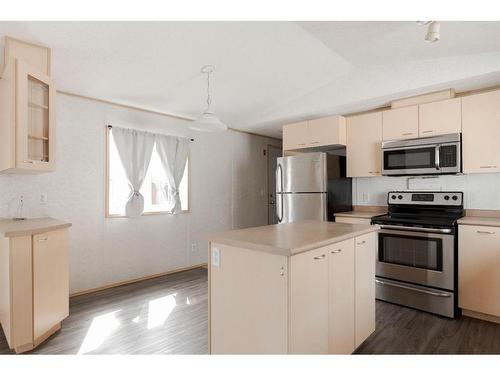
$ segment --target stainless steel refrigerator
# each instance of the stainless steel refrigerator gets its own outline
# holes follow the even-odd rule
[[[278,223],[284,223],[302,220],[328,220],[333,221],[335,212],[348,211],[352,209],[352,186],[351,179],[346,177],[346,161],[344,156],[328,154],[323,152],[318,152],[278,158],[276,172],[276,212]]]

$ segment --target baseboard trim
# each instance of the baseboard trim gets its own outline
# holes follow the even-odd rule
[[[478,319],[500,324],[500,317],[495,316],[478,312],[472,311],[470,310],[462,309],[462,314],[466,316]]]
[[[181,272],[195,269],[200,268],[207,267],[207,263],[205,263],[195,265],[176,269],[160,273],[133,279],[127,280],[105,285],[100,287],[85,290],[76,292],[70,294],[70,298],[101,291],[104,290],[126,285],[148,280],[157,278]]]

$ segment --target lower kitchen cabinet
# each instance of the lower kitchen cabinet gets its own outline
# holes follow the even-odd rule
[[[474,313],[485,314],[500,319],[500,227],[481,226],[469,225],[459,225],[459,307],[465,310],[465,315],[473,315]]]
[[[210,245],[210,354],[257,354],[351,354],[375,329],[375,258],[377,232],[370,233],[290,256],[281,256],[274,254],[215,243]]]
[[[355,346],[357,347],[371,335],[375,329],[375,287],[374,289],[376,254],[378,253],[378,236],[373,234],[368,234],[356,238],[355,241],[355,331]]]
[[[60,329],[62,320],[69,315],[68,229],[64,228],[43,233],[13,237],[0,238],[0,319],[9,347],[19,353],[33,349],[55,332]]]
[[[291,313],[290,336],[290,352],[297,354],[350,354],[375,330],[375,269],[376,235],[371,233],[291,257],[290,270],[290,303]]]

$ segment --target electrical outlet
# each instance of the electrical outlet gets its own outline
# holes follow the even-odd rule
[[[370,199],[370,194],[368,193],[362,193],[362,202],[364,203],[368,203]]]
[[[212,256],[211,257],[212,266],[220,267],[220,250],[219,248],[213,247],[211,253]]]
[[[197,245],[196,243],[192,243],[191,246],[191,251],[192,253],[196,253],[198,250]]]
[[[47,194],[44,193],[40,195],[40,204],[43,205],[47,204],[48,200],[48,198]]]

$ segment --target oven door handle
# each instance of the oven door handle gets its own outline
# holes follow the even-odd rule
[[[407,226],[389,225],[380,225],[381,229],[406,230],[420,232],[433,233],[448,234],[452,233],[452,229],[447,229],[443,228],[439,229],[435,228],[431,228],[411,227]]]
[[[386,285],[400,288],[418,292],[434,296],[441,297],[448,297],[448,298],[452,296],[453,295],[449,293],[439,292],[435,292],[421,289],[413,287],[403,285],[379,280],[380,279],[375,279],[376,283],[383,285]]]

